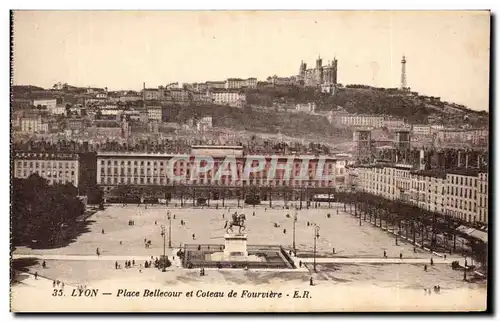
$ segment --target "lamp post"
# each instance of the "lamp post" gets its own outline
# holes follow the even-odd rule
[[[172,248],[171,243],[171,215],[170,211],[167,211],[167,218],[169,221],[169,239],[168,244],[169,248]]]
[[[463,280],[466,281],[467,279],[467,255],[464,251],[464,273]]]
[[[297,209],[295,208],[293,223],[293,245],[294,255],[296,252],[296,245],[295,238],[296,228],[295,230],[297,220],[298,212],[297,214]]]
[[[314,222],[314,245],[313,262],[313,269],[316,273],[317,272],[316,267],[316,241],[319,237],[320,236],[319,233],[320,227],[316,224]]]
[[[163,268],[162,271],[165,272],[166,270],[166,253],[165,230],[165,226],[163,225],[161,225],[161,235],[163,238],[163,256],[162,260],[163,264]]]

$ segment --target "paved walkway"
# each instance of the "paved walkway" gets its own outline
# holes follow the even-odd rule
[[[151,256],[114,255],[103,255],[99,256],[93,255],[57,255],[53,254],[43,255],[36,255],[14,254],[12,259],[33,258],[37,258],[43,260],[54,260],[77,261],[119,261],[134,260],[137,262],[151,260]],[[316,258],[316,263],[321,264],[326,263],[337,264],[430,264],[430,255],[429,258],[390,258],[376,258],[356,257],[344,258],[340,257],[322,258]],[[462,265],[464,260],[464,259],[455,257],[446,259],[435,256],[433,258],[434,264],[450,264],[457,259]],[[292,257],[297,267],[300,260],[303,263],[313,263],[314,259],[310,257]],[[174,267],[181,267],[181,263],[177,255],[172,262],[172,257],[169,257]]]
[[[404,259],[396,258],[316,258],[316,263],[321,264],[331,264],[358,264],[356,263],[363,264],[430,264],[430,258],[402,258]],[[435,258],[433,257],[434,264],[451,264],[455,259],[449,259]],[[303,263],[313,263],[315,259],[311,258],[300,258],[298,257],[294,260],[299,260]]]
[[[154,260],[157,256],[143,256],[121,255],[103,255],[99,256],[95,255],[74,255],[52,254],[39,255],[23,254],[13,254],[12,259],[36,258],[42,260],[52,260],[75,261],[120,261],[133,260],[137,262]],[[172,261],[172,256],[168,256],[168,259],[172,262],[173,266],[180,267],[181,265],[180,259],[176,256]],[[177,253],[178,249],[173,249],[172,253]]]
[[[16,270],[16,281],[22,285],[23,285],[45,289],[49,288],[53,288],[53,280],[40,275],[36,279],[33,273],[24,272]],[[53,289],[57,289],[72,290],[77,288],[76,286],[65,284],[63,288],[61,284]]]

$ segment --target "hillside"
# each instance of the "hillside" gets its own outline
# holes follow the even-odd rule
[[[349,85],[345,87],[339,86],[334,96],[315,91],[310,88],[303,88],[292,86],[271,87],[247,90],[247,99],[249,104],[271,107],[275,104],[294,104],[315,101],[319,111],[328,111],[341,105],[348,113],[365,114],[378,114],[404,118],[410,123],[427,123],[430,118],[446,124],[463,123],[465,117],[472,126],[482,126],[488,124],[488,113],[483,111],[475,111],[458,104],[441,101],[440,98],[421,95],[415,92],[403,92],[395,88],[378,88],[362,85]]]
[[[336,128],[330,124],[326,118],[322,116],[299,113],[293,113],[277,112],[274,110],[254,109],[248,108],[242,109],[226,106],[209,105],[205,106],[169,106],[167,118],[169,122],[178,122],[183,123],[193,117],[213,116],[213,126],[230,128],[239,131],[244,130],[253,132],[270,133],[280,133],[295,137],[301,137],[310,134],[314,134],[325,137],[334,137],[340,140],[346,139],[348,140],[352,139],[352,132],[347,130]]]

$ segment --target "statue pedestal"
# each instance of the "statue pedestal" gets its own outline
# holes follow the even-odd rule
[[[225,238],[225,247],[223,252],[216,252],[211,254],[207,254],[207,260],[213,261],[234,262],[264,262],[267,260],[263,257],[259,257],[256,255],[249,255],[247,248],[247,236],[243,234],[226,234],[224,238]]]
[[[225,234],[225,239],[224,258],[233,258],[237,257],[238,258],[244,257],[244,258],[248,257],[247,244],[247,236],[243,234],[237,235]]]

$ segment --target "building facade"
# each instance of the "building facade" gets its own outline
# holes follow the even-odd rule
[[[100,152],[97,156],[97,184],[109,189],[122,184],[141,185],[206,185],[236,187],[248,186],[265,187],[291,187],[332,188],[336,187],[336,158],[325,157],[323,162],[316,156],[281,156],[277,157],[245,156],[233,156],[235,171],[231,173],[231,164],[225,163],[225,157],[214,157],[214,166],[207,172],[196,176],[192,175],[197,166],[194,155],[152,154],[109,152]],[[266,160],[262,170],[257,171],[247,174],[243,170],[249,166],[257,167],[263,158]],[[270,170],[273,162],[284,168],[289,165],[289,177],[284,176],[285,170]],[[217,178],[216,172],[220,170],[228,170],[231,174],[221,176]],[[317,176],[318,167],[323,170],[322,177]]]
[[[488,172],[480,172],[478,175],[478,180],[477,191],[478,195],[477,201],[479,221],[481,222],[488,223],[488,190]]]
[[[79,158],[78,154],[70,153],[44,153],[22,152],[16,152],[13,157],[14,163],[14,178],[27,178],[32,174],[36,173],[41,177],[47,180],[49,184],[53,184],[58,183],[63,184],[70,183],[77,187],[79,182]]]
[[[257,86],[257,79],[255,78],[242,79],[240,78],[228,78],[225,83],[225,88],[227,89],[231,89],[252,88],[256,88]]]
[[[337,65],[338,63],[336,58],[325,66],[323,66],[321,57],[318,57],[315,68],[307,69],[307,64],[302,61],[300,65],[298,79],[301,82],[303,82],[304,86],[311,87],[315,87],[320,86],[324,84],[328,84],[337,85]]]
[[[160,90],[156,88],[147,88],[143,89],[143,95],[145,100],[159,100],[160,98]]]
[[[36,107],[40,106],[45,108],[49,111],[50,111],[56,108],[57,104],[57,100],[55,99],[35,99],[32,104]]]
[[[148,107],[147,112],[148,116],[148,120],[159,121],[163,120],[162,119],[162,108],[159,106],[155,107]]]
[[[473,223],[478,222],[488,224],[488,186],[487,182],[488,174],[474,169],[467,169],[444,172],[440,170],[432,171],[412,171],[410,166],[396,165],[382,165],[361,166],[357,168],[358,178],[358,189],[362,191],[392,200],[399,200],[412,203],[422,209]]]
[[[341,124],[345,126],[362,126],[379,128],[384,126],[384,116],[374,115],[348,114],[350,115],[344,115],[340,116]]]
[[[49,126],[48,122],[44,121],[41,116],[37,116],[39,117],[29,117],[21,118],[20,121],[21,132],[26,133],[48,133],[49,131]]]
[[[306,113],[311,114],[315,113],[316,109],[316,103],[312,102],[308,103],[302,104],[297,104],[296,107],[296,111],[298,112],[302,112]]]
[[[226,90],[214,90],[210,92],[212,103],[219,105],[227,105],[235,107],[243,107],[246,102],[246,97],[245,93],[238,90]]]

